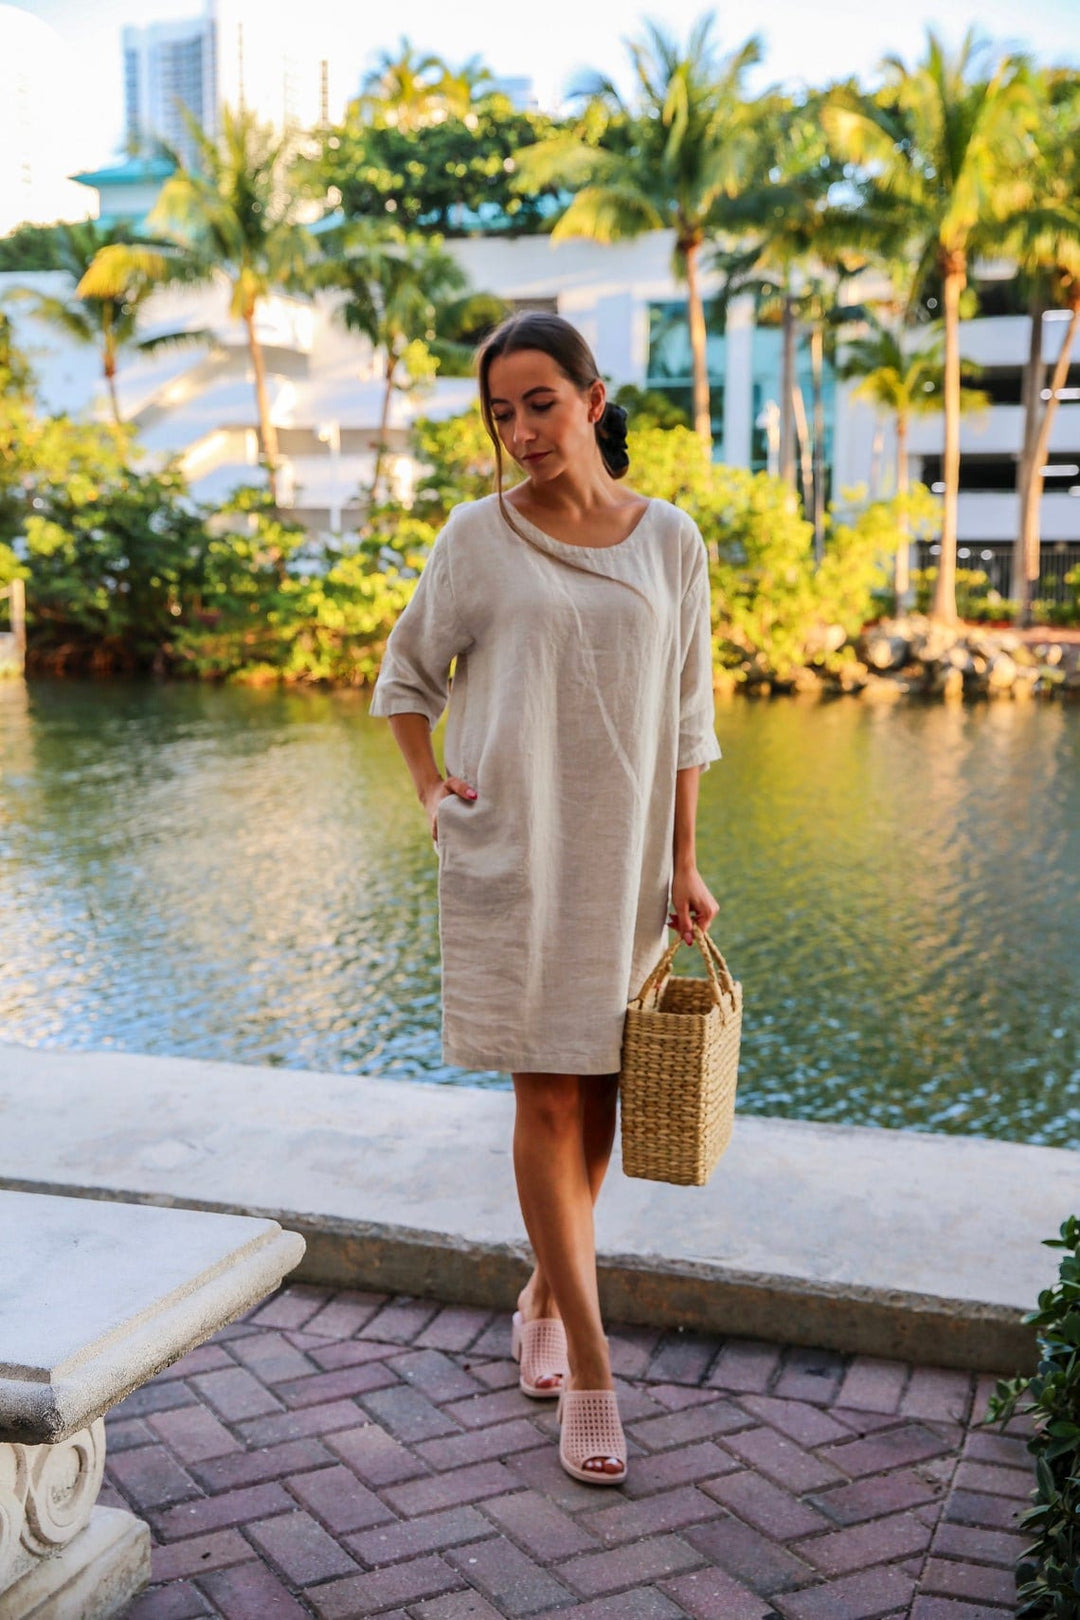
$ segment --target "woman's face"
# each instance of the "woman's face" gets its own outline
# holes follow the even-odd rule
[[[488,373],[491,413],[504,449],[534,482],[545,482],[572,467],[587,469],[599,455],[594,426],[605,406],[605,388],[599,379],[583,394],[549,355],[537,350],[521,350],[494,359]]]

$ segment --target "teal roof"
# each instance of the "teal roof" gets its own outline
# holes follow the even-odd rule
[[[159,181],[163,181],[174,173],[175,165],[165,156],[147,157],[129,157],[119,164],[94,171],[79,172],[69,177],[74,181],[101,190],[109,187]]]

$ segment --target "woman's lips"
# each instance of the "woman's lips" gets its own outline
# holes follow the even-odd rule
[[[549,452],[541,452],[539,453],[534,453],[521,458],[525,461],[533,461],[543,459]]]

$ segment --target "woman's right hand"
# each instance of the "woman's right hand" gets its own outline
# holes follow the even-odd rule
[[[462,779],[452,776],[448,776],[434,784],[424,797],[423,804],[429,819],[430,830],[433,842],[438,843],[437,807],[447,796],[456,795],[470,802],[476,800],[477,796],[476,790]]]

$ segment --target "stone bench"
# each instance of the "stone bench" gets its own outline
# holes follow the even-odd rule
[[[105,1449],[104,1413],[134,1389],[272,1292],[301,1259],[305,1241],[270,1219],[0,1190],[0,1620],[103,1620],[119,1614],[150,1579],[149,1528],[131,1513],[95,1506],[102,1479]]]

